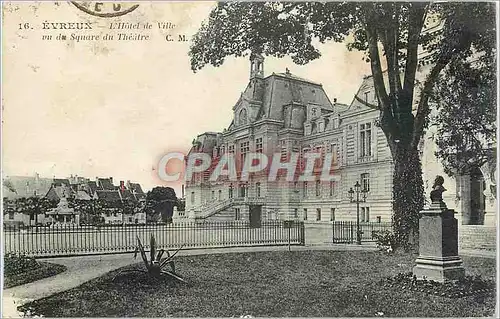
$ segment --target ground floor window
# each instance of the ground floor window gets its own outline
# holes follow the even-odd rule
[[[381,216],[378,216],[376,217],[377,223],[381,223]]]
[[[316,221],[320,221],[321,219],[321,210],[322,209],[318,208],[316,210]]]
[[[330,219],[330,221],[335,221],[335,208],[331,208]]]
[[[368,207],[361,207],[361,221],[364,222],[369,222],[370,218],[370,208]]]
[[[240,208],[235,208],[235,220],[239,220],[241,219]]]
[[[294,210],[294,218],[298,218],[298,210],[296,207]]]
[[[308,219],[307,212],[307,208],[304,208],[303,215],[303,219],[306,220]]]

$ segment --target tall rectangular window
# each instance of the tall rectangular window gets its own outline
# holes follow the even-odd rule
[[[243,166],[243,164],[245,160],[246,155],[249,151],[249,142],[247,141],[243,142],[241,142],[240,147],[240,155],[241,163]]]
[[[330,217],[330,221],[335,221],[335,208],[331,208]]]
[[[308,184],[307,182],[303,182],[303,196],[306,197],[307,197],[308,193]]]
[[[308,213],[307,208],[304,208],[303,211],[303,219],[306,220],[308,219]]]
[[[316,211],[316,221],[321,221],[321,208],[317,208]]]
[[[235,220],[240,220],[241,217],[240,212],[240,208],[235,208]]]
[[[211,199],[214,200],[215,198],[215,191],[212,191],[211,194]]]
[[[360,210],[361,210],[360,215],[361,213],[360,220],[361,222],[365,222],[365,207],[361,207]]]
[[[240,194],[239,192],[239,197],[246,197],[247,195],[247,187],[249,187],[245,184],[240,184],[239,186]]]
[[[329,196],[332,197],[334,196],[335,192],[335,183],[334,181],[330,181],[329,184]]]
[[[338,156],[339,158],[338,148],[337,144],[331,144],[332,161],[332,164],[338,164]]]
[[[261,197],[261,186],[260,182],[257,182],[256,185],[256,197]]]
[[[191,192],[191,203],[194,204],[195,200],[195,192]]]
[[[294,210],[294,218],[298,218],[298,210],[296,207]]]
[[[234,153],[234,145],[229,145],[228,148],[228,153]]]
[[[369,222],[370,220],[370,209],[369,207],[365,207],[365,214],[364,218],[365,222]]]
[[[316,182],[316,195],[317,197],[321,196],[321,182],[322,181],[318,180]]]
[[[255,141],[255,147],[256,153],[262,153],[263,151],[263,139],[261,138],[257,138]]]
[[[362,189],[367,190],[365,191],[370,191],[370,177],[369,173],[362,173],[361,176],[361,185]]]
[[[222,191],[220,190],[218,190],[218,200],[220,201],[222,198]]]
[[[229,192],[228,196],[230,200],[231,199],[233,198],[233,186],[234,185],[230,184],[229,188]]]
[[[372,147],[371,142],[372,144],[371,137],[371,123],[360,124],[360,134],[359,139],[360,153],[360,157],[368,157],[372,155],[372,150],[371,152]]]

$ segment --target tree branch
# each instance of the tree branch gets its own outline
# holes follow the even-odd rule
[[[418,59],[418,47],[420,34],[422,30],[427,10],[427,3],[423,2],[415,2],[411,4],[409,15],[409,19],[407,53],[407,57],[406,61],[403,91],[406,93],[412,102],[413,97]]]
[[[389,100],[385,86],[381,65],[378,46],[378,42],[377,31],[374,23],[370,13],[367,12],[366,26],[365,29],[367,34],[368,46],[369,50],[370,62],[374,84],[375,91],[382,109],[390,108]]]
[[[417,147],[424,130],[425,124],[426,119],[430,112],[429,104],[428,101],[432,91],[434,85],[438,78],[439,74],[446,66],[451,59],[451,55],[445,55],[438,59],[437,63],[435,64],[430,73],[426,78],[423,89],[420,93],[420,99],[418,105],[417,112],[415,118],[413,130],[413,135],[410,147],[414,149]]]

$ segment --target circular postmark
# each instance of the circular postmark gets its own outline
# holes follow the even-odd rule
[[[88,14],[99,17],[105,18],[109,18],[121,16],[129,13],[135,10],[139,5],[134,3],[126,2],[106,2],[84,1],[71,1],[72,4],[82,11]]]

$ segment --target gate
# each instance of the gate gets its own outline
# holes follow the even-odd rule
[[[337,243],[352,244],[356,243],[357,222],[352,221],[334,221],[332,224],[332,233],[333,243]],[[392,227],[391,223],[365,222],[360,222],[359,226],[361,234],[361,242],[375,242],[376,240],[374,233],[381,231],[392,231]]]

